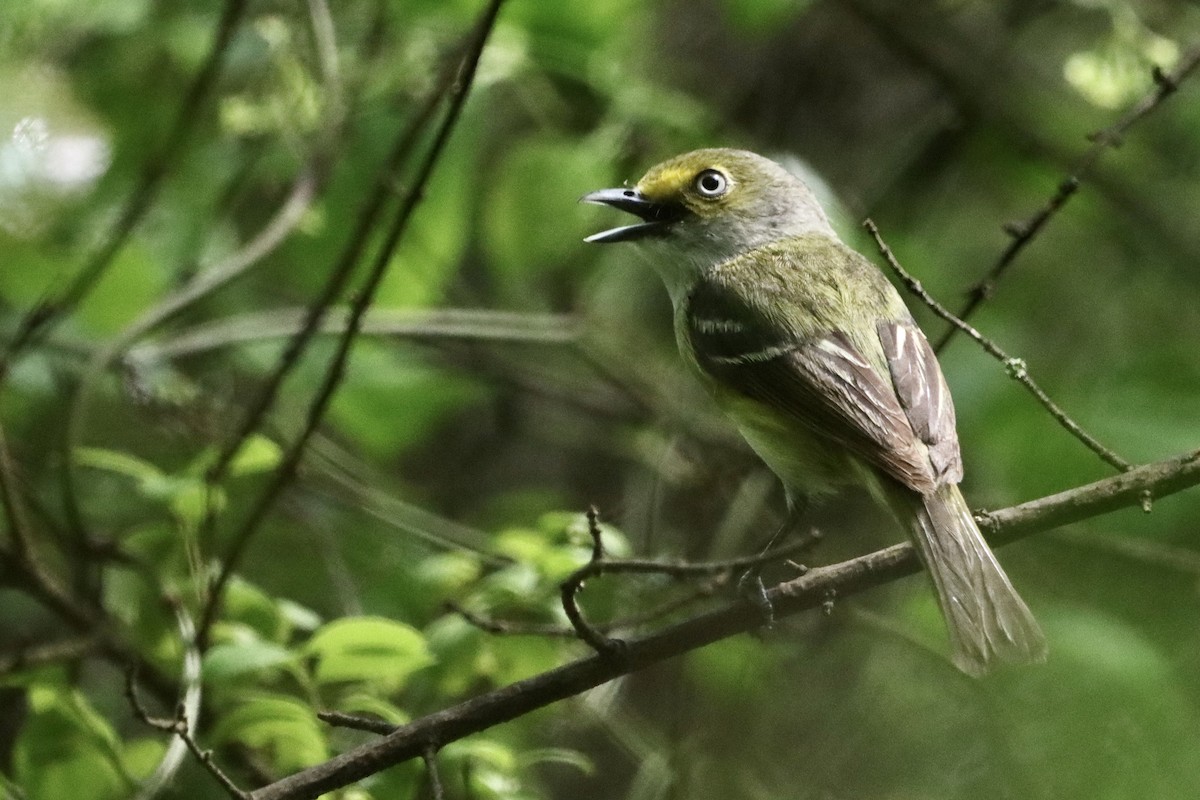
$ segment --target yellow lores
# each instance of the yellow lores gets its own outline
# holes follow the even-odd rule
[[[685,154],[652,168],[634,188],[597,190],[582,199],[630,212],[642,221],[592,235],[589,242],[637,241],[659,271],[673,300],[678,346],[754,450],[783,481],[791,498],[828,492],[842,484],[863,484],[903,523],[931,577],[949,633],[955,665],[969,674],[980,675],[996,662],[1023,663],[1045,660],[1044,636],[984,540],[957,485],[963,476],[952,401],[934,354],[894,288],[872,264],[840,241],[808,187],[774,162],[743,150],[709,149]]]

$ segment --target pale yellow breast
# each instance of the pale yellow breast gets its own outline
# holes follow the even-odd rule
[[[734,422],[743,437],[755,452],[786,485],[804,495],[818,495],[833,492],[840,485],[862,483],[861,470],[847,450],[834,444],[797,421],[755,401],[718,389],[713,393],[718,403]]]

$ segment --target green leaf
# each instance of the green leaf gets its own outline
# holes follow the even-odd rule
[[[291,600],[282,599],[277,602],[277,607],[283,618],[291,629],[309,632],[316,630],[322,622],[322,618],[317,612]]]
[[[812,0],[797,2],[797,0],[725,0],[722,4],[725,16],[734,27],[747,34],[769,34],[778,31],[779,27],[797,18],[807,10]]]
[[[468,128],[460,127],[439,164],[437,179],[430,184],[412,221],[379,286],[376,306],[386,308],[411,308],[438,305],[443,301],[447,285],[457,275],[460,261],[470,238],[463,224],[471,218],[468,210],[476,189],[477,171],[475,163],[476,154],[469,147],[473,138]]]
[[[129,477],[143,484],[154,484],[167,481],[168,477],[154,465],[128,453],[102,448],[80,447],[75,449],[74,456],[76,464]]]
[[[556,667],[560,663],[566,648],[566,640],[542,637],[491,637],[477,662],[480,673],[498,685],[508,684]]]
[[[209,503],[209,489],[201,478],[184,475],[168,475],[153,464],[129,453],[104,448],[82,447],[76,449],[74,455],[76,462],[81,465],[130,478],[136,481],[139,493],[148,499],[166,502],[175,516],[183,523],[194,526],[202,520]],[[217,489],[212,504],[219,510],[225,503],[224,493]]]
[[[595,766],[591,759],[581,752],[565,748],[549,747],[522,751],[519,757],[519,763],[523,766],[529,766],[548,763],[558,764],[573,767],[583,774],[589,776],[596,774]]]
[[[257,587],[243,579],[236,578],[229,583],[223,607],[224,621],[241,624],[250,628],[263,640],[281,643],[285,641],[290,632],[290,626],[275,599]]]
[[[378,617],[353,617],[334,621],[320,628],[305,646],[304,651],[317,659],[315,679],[323,684],[352,681],[362,681],[390,691],[399,690],[413,673],[429,666],[435,661],[422,634],[412,626]]]
[[[127,767],[130,774],[140,779],[148,778],[158,766],[162,759],[168,745],[168,739],[160,736],[156,738],[144,737],[125,742],[123,746],[123,760]]]
[[[451,551],[434,555],[422,560],[419,567],[419,575],[428,586],[441,597],[448,597],[460,591],[479,578],[482,569],[478,557],[470,553],[458,551]]]
[[[362,342],[355,352],[353,365],[331,408],[330,415],[341,429],[363,449],[383,459],[394,457],[399,452],[427,438],[442,418],[480,400],[485,396],[480,384],[426,363],[414,355],[396,352],[369,342]]]
[[[522,563],[535,567],[546,581],[557,583],[588,561],[590,554],[590,547],[586,549],[572,546],[564,547],[556,545],[552,539],[539,531],[514,529],[503,532],[496,537],[495,548],[498,553],[508,556],[518,563]]]
[[[30,687],[28,700],[31,712],[35,715],[40,715],[56,724],[81,734],[108,747],[115,747],[118,741],[117,735],[109,724],[91,705],[86,696],[81,693],[59,685],[52,686],[43,684]]]
[[[433,682],[441,694],[452,696],[459,695],[478,683],[479,675],[477,664],[490,637],[457,614],[448,613],[433,621],[427,627],[427,639],[438,665],[433,671]]]
[[[230,462],[229,471],[230,476],[239,476],[255,474],[269,471],[275,468],[279,463],[282,452],[278,444],[272,440],[260,434],[255,434],[246,440],[238,450]]]
[[[516,562],[491,574],[483,581],[475,594],[488,608],[498,610],[508,608],[528,608],[538,606],[552,592],[552,588],[534,564],[523,561]]]
[[[165,288],[166,282],[165,261],[139,240],[134,239],[116,255],[111,264],[81,307],[77,317],[94,331],[103,334],[115,333],[131,322],[151,306]]]
[[[31,686],[27,693],[30,714],[15,743],[12,756],[13,773],[28,797],[42,800],[115,800],[129,796],[133,784],[120,761],[120,744],[115,732],[104,718],[97,713],[82,694],[70,689],[42,684]]]
[[[218,512],[225,507],[225,493],[219,489],[210,489],[204,480],[190,478],[176,478],[164,486],[169,506],[174,516],[189,530],[195,530],[203,521],[210,508]]]
[[[560,266],[579,256],[582,238],[596,230],[596,222],[602,215],[596,211],[585,213],[579,210],[578,198],[589,191],[606,186],[613,180],[608,160],[598,147],[588,147],[577,139],[548,137],[522,142],[511,149],[491,183],[484,219],[484,243],[499,273],[515,291],[523,292],[539,274],[550,268]]]
[[[203,677],[206,682],[227,682],[284,666],[293,665],[296,661],[296,656],[284,647],[273,643],[255,639],[251,641],[222,643],[214,646],[205,654],[203,661]]]
[[[488,798],[511,798],[520,796],[519,765],[517,757],[511,748],[494,740],[479,738],[473,738],[448,744],[442,752],[446,760],[449,774],[461,774],[467,776],[470,782],[465,791],[466,796]]]
[[[236,742],[266,754],[275,768],[283,772],[290,772],[321,762],[327,758],[328,750],[323,728],[312,708],[296,699],[287,696],[263,694],[249,697],[219,719],[213,729],[212,739],[219,744]]]
[[[594,65],[596,54],[633,27],[650,24],[650,5],[632,0],[609,0],[601,3],[569,3],[539,2],[514,4],[502,18],[506,25],[515,28],[529,37],[534,55],[547,71],[568,73],[582,80],[594,79],[587,68]]]

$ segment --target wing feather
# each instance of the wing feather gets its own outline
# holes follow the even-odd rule
[[[889,376],[880,373],[842,331],[833,331],[803,341],[730,289],[711,282],[701,282],[690,295],[684,326],[698,367],[725,386],[766,405],[870,463],[914,491],[928,494],[938,484],[931,463]]]
[[[958,483],[962,478],[962,461],[957,437],[955,413],[949,390],[934,353],[923,333],[910,321],[880,321],[877,329],[897,397],[916,434],[928,447],[930,460],[939,485],[946,483]]]

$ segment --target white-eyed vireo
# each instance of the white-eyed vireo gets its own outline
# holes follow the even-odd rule
[[[653,167],[634,187],[600,190],[582,198],[631,213],[642,221],[592,235],[589,242],[638,242],[660,273],[673,300],[678,347],[751,446],[784,483],[791,498],[817,496],[843,484],[864,484],[904,525],[933,582],[950,637],[955,665],[969,674],[981,674],[996,662],[1023,663],[1044,660],[1047,648],[1042,632],[986,544],[958,487],[963,472],[951,398],[934,353],[893,286],[870,262],[840,241],[808,186],[776,163],[747,151],[707,148],[682,155]]]

